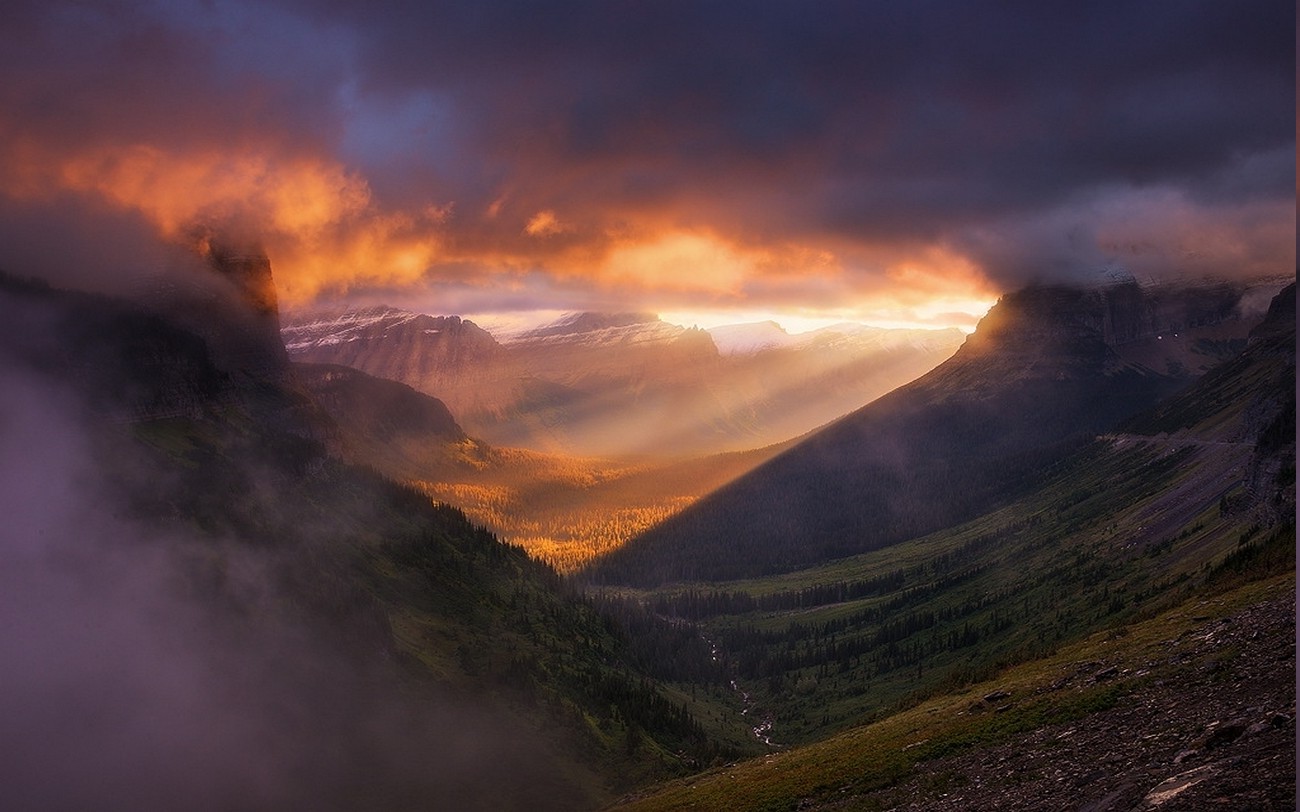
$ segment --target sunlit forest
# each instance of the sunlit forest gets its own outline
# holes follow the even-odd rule
[[[545,454],[519,449],[476,446],[468,457],[474,464],[435,468],[437,477],[416,477],[406,480],[430,496],[432,500],[460,508],[472,519],[565,574],[571,574],[696,502],[700,497],[752,469],[779,451],[782,446],[748,452],[682,459],[607,459]]]

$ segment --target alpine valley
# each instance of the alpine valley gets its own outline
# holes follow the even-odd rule
[[[7,562],[6,590],[29,602],[3,652],[20,680],[61,676],[84,700],[76,714],[34,709],[11,723],[30,733],[30,781],[0,790],[10,808],[210,807],[539,809],[1204,809],[1225,798],[1246,809],[1295,807],[1295,280],[1031,287],[1004,295],[972,333],[839,326],[795,336],[770,323],[698,330],[639,313],[577,313],[536,329],[495,336],[464,319],[379,308],[279,319],[269,261],[257,251],[211,245],[198,281],[132,302],[4,276],[0,289],[6,478],[21,483],[33,469],[46,492],[10,487],[5,508],[28,553]],[[89,779],[50,790],[46,763],[76,758]],[[82,528],[78,544],[46,544],[69,521]],[[238,747],[197,747],[199,725]]]
[[[700,2],[337,0],[5,0],[0,36],[0,812],[659,812],[1294,812],[1297,807],[1296,533],[1297,9],[1296,2]]]

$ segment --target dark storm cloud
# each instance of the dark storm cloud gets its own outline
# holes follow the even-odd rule
[[[275,142],[299,150],[322,143],[337,130],[331,98],[344,78],[341,45],[331,34],[271,9],[235,3],[169,2],[40,3],[17,0],[6,5],[0,62],[5,78],[0,87],[6,133],[32,135],[55,146],[84,147],[87,143],[158,142],[185,146]],[[287,47],[310,39],[310,48]]]
[[[1071,208],[1082,196],[1168,185],[1214,209],[1229,187],[1235,198],[1286,204],[1294,171],[1294,6],[1288,3],[892,4],[836,3],[394,3],[382,5],[304,4],[297,7],[359,31],[358,64],[363,88],[381,94],[440,92],[473,176],[467,199],[485,205],[499,194],[521,209],[554,208],[579,219],[601,210],[658,209],[765,238],[833,235],[867,241],[959,239],[967,229],[1010,225],[1009,236],[1047,209]],[[1226,174],[1269,155],[1269,172]],[[1049,255],[1046,264],[1076,259]]]
[[[709,3],[411,4],[358,8],[348,23],[362,30],[361,67],[371,87],[381,90],[449,89],[478,136],[504,154],[523,147],[559,162],[665,158],[681,170],[722,172],[745,166],[781,174],[768,160],[804,156],[835,175],[858,173],[910,180],[920,174],[988,182],[989,177],[1051,191],[1088,181],[1178,179],[1221,165],[1235,154],[1293,141],[1290,101],[1293,9],[1277,2],[1248,5],[1095,3],[1075,7],[954,3],[874,4]]]
[[[207,149],[254,154],[304,170],[269,177],[246,172],[248,185],[294,189],[302,173],[347,193],[309,224],[281,223],[283,255],[342,256],[334,262],[304,262],[305,291],[356,277],[383,284],[411,281],[421,265],[433,280],[544,272],[561,279],[606,279],[617,248],[673,232],[711,239],[729,249],[777,250],[776,260],[749,262],[751,278],[789,259],[788,246],[834,253],[847,276],[879,281],[900,258],[937,247],[965,256],[1003,288],[1036,276],[1085,275],[1135,256],[1109,247],[1116,212],[1157,229],[1143,263],[1159,273],[1179,272],[1193,253],[1221,273],[1291,270],[1295,251],[1275,238],[1279,225],[1294,218],[1294,5],[1273,0],[1231,4],[1218,2],[1061,4],[938,2],[404,2],[358,4],[320,0],[214,4],[24,4],[5,12],[2,140],[11,176],[34,162],[13,145],[80,152],[148,143],[172,158]],[[284,197],[232,191],[181,212],[191,219],[249,198],[256,215]],[[1234,233],[1188,246],[1186,223],[1230,223]],[[1215,255],[1214,245],[1257,242],[1250,268],[1241,268],[1239,246]],[[404,241],[402,248],[378,259],[357,247]],[[156,192],[148,186],[120,204],[147,209]],[[58,166],[26,184],[71,183]],[[146,168],[155,175],[180,174],[177,160]],[[729,296],[757,295],[762,285],[738,284]],[[111,194],[87,180],[80,193]]]

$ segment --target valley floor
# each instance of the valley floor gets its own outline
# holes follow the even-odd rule
[[[934,700],[818,744],[728,766],[626,801],[634,809],[965,810],[1198,810],[1211,809],[1292,810],[1296,799],[1295,581],[1293,573],[1188,604],[1149,621],[1096,634],[1046,660],[1010,669],[996,680]]]

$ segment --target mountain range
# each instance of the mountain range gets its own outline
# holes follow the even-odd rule
[[[957,330],[886,330],[850,325],[792,337],[777,328],[759,328],[766,338],[757,338],[749,325],[710,332],[669,324],[647,313],[574,313],[538,328],[501,335],[499,340],[472,323],[454,316],[434,317],[379,306],[361,311],[292,318],[283,327],[284,341],[293,360],[350,366],[375,376],[400,381],[445,402],[467,433],[493,444],[580,455],[699,454],[750,449],[788,440],[819,426],[925,372],[950,355],[962,339]]]
[[[579,314],[499,340],[465,320],[378,309],[280,326],[266,257],[216,248],[203,275],[136,303],[0,277],[0,427],[11,538],[0,573],[0,599],[13,634],[0,637],[10,675],[5,806],[335,807],[589,808],[676,774],[691,781],[625,800],[648,807],[832,808],[894,804],[904,790],[917,805],[998,789],[1008,799],[1040,777],[1007,770],[1050,754],[1070,778],[1069,799],[1137,805],[1163,780],[1222,787],[1244,760],[1219,755],[1240,737],[1272,800],[1293,801],[1294,711],[1294,650],[1264,650],[1295,632],[1275,606],[1294,589],[1295,283],[1030,288],[1006,295],[946,362],[798,440],[764,450],[667,462],[597,462],[487,444],[458,407],[510,434],[606,447],[628,408],[645,418],[641,435],[617,449],[706,448],[719,436],[746,437],[737,402],[755,419],[818,380],[849,393],[886,346],[909,369],[934,337],[834,328],[795,338],[768,324],[708,332],[670,326],[647,314]],[[610,518],[617,543],[569,581],[444,503],[455,488],[473,489],[523,527]],[[1084,757],[1103,744],[1083,728],[1098,718],[1117,741],[1140,729],[1143,754],[1100,770]],[[1151,727],[1117,723],[1156,704],[1179,715]],[[1066,797],[1048,775],[1048,788],[1016,808],[1052,805]],[[451,392],[444,403],[405,378]],[[1078,754],[1059,743],[1074,735],[1091,744]],[[1243,718],[1208,719],[1222,705]],[[1016,742],[1028,752],[984,755]]]

